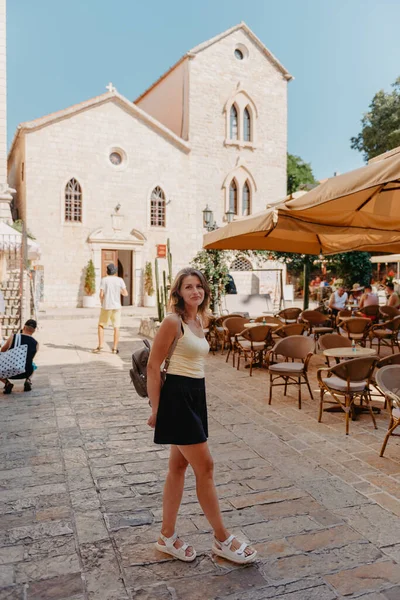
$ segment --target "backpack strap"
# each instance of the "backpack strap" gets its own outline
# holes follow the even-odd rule
[[[22,334],[18,333],[13,337],[15,337],[14,344],[14,348],[18,348],[21,344],[21,335]]]
[[[176,334],[173,342],[169,350],[166,359],[165,357],[164,365],[162,371],[165,375],[167,373],[172,355],[175,350],[177,344],[180,337],[182,325],[181,317],[179,317],[179,327]]]

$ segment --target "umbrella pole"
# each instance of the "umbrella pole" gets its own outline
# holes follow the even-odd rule
[[[307,310],[309,306],[309,290],[310,268],[310,261],[308,256],[307,255],[304,259],[304,263],[303,278],[304,282],[303,287],[303,310]]]

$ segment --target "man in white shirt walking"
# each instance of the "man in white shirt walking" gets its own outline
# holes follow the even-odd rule
[[[112,353],[117,354],[118,352],[119,332],[121,320],[121,295],[127,297],[128,293],[123,279],[117,276],[117,267],[112,263],[107,266],[107,276],[101,279],[100,292],[101,311],[98,326],[98,347],[92,352],[97,353],[102,351],[104,340],[104,327],[111,323],[114,329],[114,337]]]

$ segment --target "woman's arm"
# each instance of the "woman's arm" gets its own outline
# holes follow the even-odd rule
[[[151,350],[147,367],[147,388],[152,410],[152,414],[147,423],[152,427],[155,426],[157,411],[158,411],[160,392],[160,368],[166,357],[175,338],[180,332],[181,321],[177,315],[168,315],[163,321],[153,343]]]

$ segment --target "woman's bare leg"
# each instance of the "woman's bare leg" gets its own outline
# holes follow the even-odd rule
[[[165,483],[163,495],[163,518],[161,532],[165,537],[171,537],[175,531],[176,521],[183,494],[186,469],[188,465],[187,461],[179,450],[177,446],[172,445],[170,452],[169,467],[167,477]],[[181,547],[184,542],[178,538],[174,545],[177,548]],[[193,548],[189,546],[185,553],[188,557],[193,554]],[[164,545],[164,543],[160,537],[159,544]]]
[[[196,486],[197,496],[200,504],[206,517],[213,529],[216,539],[222,542],[226,540],[230,534],[224,525],[220,509],[213,476],[213,460],[209,450],[207,442],[198,444],[179,446],[179,450],[193,469],[196,477]],[[234,539],[231,545],[231,549],[235,550],[239,548],[240,544],[238,540]],[[247,547],[245,553],[248,555],[254,552],[253,548]]]

